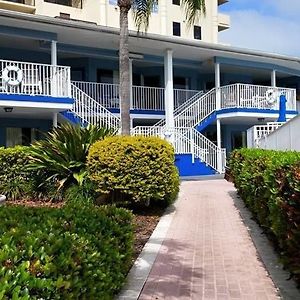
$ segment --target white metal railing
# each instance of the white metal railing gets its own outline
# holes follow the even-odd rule
[[[153,136],[157,136],[164,139],[168,139],[174,146],[175,152],[177,154],[192,154],[193,160],[195,157],[200,159],[215,170],[221,173],[225,173],[226,159],[226,150],[218,148],[217,146],[194,128],[186,128],[182,127],[178,128],[167,128],[160,126],[139,126],[132,129],[131,133],[132,135]]]
[[[73,84],[100,104],[106,108],[119,108],[119,85],[117,84],[99,83],[90,82],[72,81]]]
[[[38,95],[60,97],[71,97],[70,83],[70,67],[62,66],[56,66],[45,64],[23,62],[3,60],[0,60],[0,93],[13,94]]]
[[[231,84],[233,85],[224,86],[220,88],[221,102],[221,108],[240,107],[248,108],[269,109],[279,109],[279,99],[280,95],[285,94],[287,101],[287,110],[296,110],[296,90],[287,88],[265,86],[245,84]]]
[[[98,125],[102,127],[111,128],[118,130],[120,127],[120,118],[114,115],[109,111],[80,89],[73,84],[71,84],[72,97],[75,100],[72,111],[73,113],[81,118],[83,125],[89,124]]]
[[[110,109],[119,108],[119,103],[120,99],[119,92],[119,85],[117,84],[100,83],[94,82],[89,82],[73,81],[72,83],[76,85],[79,88],[106,108]],[[165,109],[165,89],[160,87],[134,86],[132,86],[132,94],[131,109],[152,110],[159,110],[161,111]],[[174,107],[176,108],[180,105],[188,100],[195,95],[200,91],[192,90],[174,89]]]
[[[249,140],[248,145],[248,147],[259,147],[259,143],[262,138],[264,138],[276,130],[284,124],[286,123],[284,122],[271,122],[264,125],[256,125],[249,129],[247,140]]]
[[[190,98],[184,102],[179,106],[174,109],[174,117],[175,117],[188,107],[199,98],[204,95],[204,93],[203,91],[199,91]],[[165,119],[161,119],[154,125],[157,126],[165,126],[166,122]]]
[[[131,108],[133,109],[150,110],[163,110],[165,109],[164,92],[164,88],[153,87],[139,86],[132,86],[132,103]]]
[[[175,89],[173,90],[174,96],[174,107],[175,109],[179,107],[200,92],[199,90],[178,89],[177,89]]]
[[[193,127],[200,123],[204,119],[208,116],[214,111],[216,110],[216,92],[215,88],[200,97],[183,110],[178,114],[174,116],[175,127]]]

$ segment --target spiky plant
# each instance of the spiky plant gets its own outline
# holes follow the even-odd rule
[[[58,183],[58,190],[65,189],[73,183],[80,185],[83,183],[86,173],[86,160],[89,148],[95,142],[113,134],[112,130],[101,127],[90,125],[86,127],[74,126],[69,124],[65,124],[57,128],[46,134],[45,139],[35,142],[32,146],[30,153],[30,160],[28,169],[37,171],[41,174],[46,174],[46,181],[53,181]]]

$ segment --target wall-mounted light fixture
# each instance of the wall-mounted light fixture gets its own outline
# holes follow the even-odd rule
[[[8,113],[12,112],[13,111],[13,107],[4,107],[4,111]]]

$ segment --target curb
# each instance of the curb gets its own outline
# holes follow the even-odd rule
[[[137,300],[142,290],[147,279],[158,254],[161,246],[167,233],[172,221],[176,211],[175,205],[173,204],[167,208],[165,212],[161,218],[152,234],[139,256],[135,262],[127,276],[127,280],[120,293],[116,296],[116,300]]]

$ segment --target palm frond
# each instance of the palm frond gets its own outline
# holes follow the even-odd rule
[[[187,20],[187,26],[189,27],[199,21],[201,15],[205,15],[206,13],[206,0],[180,0],[182,1],[181,4],[184,9],[186,18]]]
[[[64,187],[74,180],[78,180],[73,174],[84,174],[86,160],[89,148],[93,143],[106,137],[113,134],[112,130],[91,125],[84,128],[79,126],[74,126],[69,124],[65,124],[55,129],[51,132],[47,134],[43,140],[35,142],[32,146],[30,152],[30,159],[28,167],[28,170],[35,170],[47,174],[47,181],[55,179],[61,184],[59,188]]]
[[[158,3],[158,0],[133,0],[132,8],[133,12],[134,20],[136,26],[138,30],[139,33],[141,30],[146,32],[149,26],[149,19],[153,9]]]

